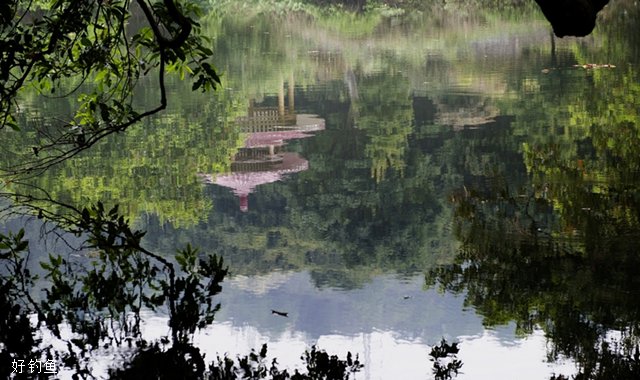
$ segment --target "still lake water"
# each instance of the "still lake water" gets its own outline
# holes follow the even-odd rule
[[[147,230],[147,248],[169,254],[188,242],[204,251],[222,255],[232,271],[218,300],[223,305],[213,325],[195,338],[210,359],[217,354],[243,354],[268,342],[270,355],[289,367],[302,366],[298,356],[313,343],[334,354],[358,353],[366,366],[357,379],[425,379],[431,375],[430,347],[444,338],[461,343],[462,379],[548,379],[552,373],[574,374],[577,367],[590,367],[605,340],[633,347],[638,339],[635,327],[640,319],[638,266],[640,157],[640,80],[637,1],[621,1],[608,7],[594,35],[581,39],[553,39],[547,22],[535,11],[513,14],[443,11],[425,15],[403,15],[376,20],[311,20],[294,15],[231,17],[210,21],[217,69],[223,73],[223,87],[214,94],[191,93],[189,86],[176,80],[171,86],[168,111],[68,164],[41,181],[56,197],[78,203],[100,200],[119,204],[139,228]],[[145,321],[149,336],[166,334],[166,318],[151,314]],[[159,93],[150,86],[139,98],[153,103]],[[287,312],[287,318],[272,314],[271,310]]]

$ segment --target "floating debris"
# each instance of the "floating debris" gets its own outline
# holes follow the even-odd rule
[[[575,64],[570,67],[575,68],[581,68],[586,70],[602,68],[612,68],[610,69],[616,68],[616,65],[610,64],[598,64],[590,63],[588,64]],[[545,68],[540,71],[544,74],[547,74],[555,70],[559,70],[559,68],[553,67],[551,68]]]
[[[598,64],[591,63],[587,64],[579,65],[577,64],[572,66],[575,68],[591,69],[602,68],[614,68],[617,66],[610,64]]]
[[[288,317],[288,312],[283,312],[271,309],[273,310],[271,310],[272,314],[273,314],[284,317]]]

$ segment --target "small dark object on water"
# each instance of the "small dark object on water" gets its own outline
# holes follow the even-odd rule
[[[284,317],[288,317],[288,312],[284,312],[278,311],[272,309],[271,311],[273,315],[274,314]]]
[[[403,299],[407,300],[408,299],[412,298],[412,296],[406,295],[402,297],[404,298]]]

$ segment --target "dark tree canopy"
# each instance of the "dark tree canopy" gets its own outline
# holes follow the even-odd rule
[[[608,0],[536,0],[546,18],[548,19],[552,26],[555,34],[559,37],[570,36],[585,36],[591,33],[594,29],[598,12],[610,1]]]

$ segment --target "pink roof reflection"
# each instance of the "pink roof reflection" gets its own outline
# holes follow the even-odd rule
[[[304,159],[294,152],[286,152],[282,154],[282,161],[270,166],[270,170],[264,171],[240,171],[218,176],[214,179],[211,175],[204,175],[203,178],[206,183],[212,183],[232,189],[233,193],[240,198],[240,209],[244,212],[248,211],[248,195],[259,185],[275,182],[280,180],[287,174],[303,171],[308,169],[308,161]]]
[[[285,152],[283,155],[283,160],[277,164],[271,166],[269,171],[250,171],[234,172],[223,175],[219,175],[215,178],[215,182],[212,182],[213,178],[209,175],[205,176],[205,182],[212,183],[232,189],[235,195],[246,195],[252,192],[259,185],[275,182],[282,179],[284,175],[303,171],[308,169],[308,161],[301,157],[297,153],[291,152]]]
[[[313,135],[297,131],[279,131],[277,132],[261,132],[251,133],[245,141],[245,148],[255,148],[271,146],[279,146],[284,145],[284,140],[294,139],[298,139],[310,137]]]
[[[270,147],[269,154],[260,155],[252,159],[236,160],[233,164],[242,169],[226,174],[214,176],[209,174],[202,174],[203,182],[230,188],[240,199],[240,209],[244,212],[248,211],[248,196],[257,186],[282,180],[288,174],[307,170],[309,166],[308,161],[295,152],[277,152],[272,148],[284,146],[287,140],[306,138],[314,136],[310,133],[325,129],[324,120],[314,115],[296,115],[297,126],[274,126],[272,131],[258,131],[248,134],[244,144],[244,148],[255,152],[260,152],[260,148]]]

